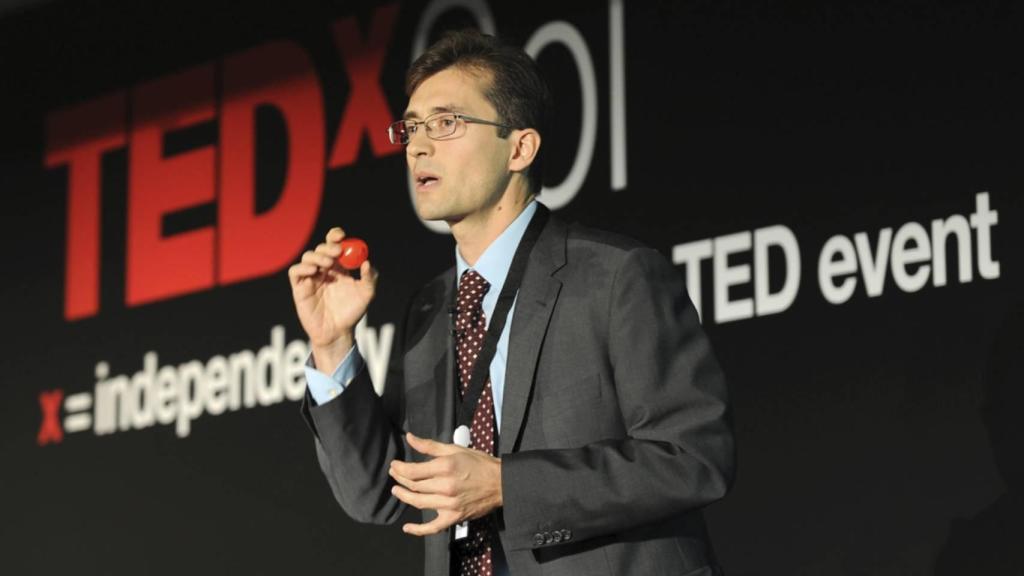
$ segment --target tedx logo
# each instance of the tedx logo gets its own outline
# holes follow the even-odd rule
[[[92,428],[92,418],[91,411],[93,398],[90,392],[77,393],[65,397],[64,391],[59,389],[41,391],[38,398],[42,417],[39,430],[37,434],[37,444],[41,446],[63,442],[65,432],[70,433],[80,432]],[[62,407],[65,415],[61,421],[61,411]]]

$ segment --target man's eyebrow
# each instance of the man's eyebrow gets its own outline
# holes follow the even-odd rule
[[[436,106],[430,109],[428,116],[436,113],[445,112],[454,112],[456,113],[464,111],[462,107],[452,104],[442,106]],[[419,117],[417,113],[408,109],[402,117],[403,120],[409,120],[416,119]]]

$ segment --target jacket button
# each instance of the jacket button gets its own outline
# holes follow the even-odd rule
[[[572,533],[570,529],[564,529],[562,530],[561,531],[561,537],[562,541],[567,542],[571,540],[572,538]]]
[[[544,535],[540,533],[536,533],[533,537],[533,541],[535,546],[540,546],[544,545],[545,541]]]

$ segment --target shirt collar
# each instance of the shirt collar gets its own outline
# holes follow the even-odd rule
[[[490,284],[491,288],[485,296],[483,305],[486,310],[490,303],[495,301],[503,285],[517,248],[523,235],[537,208],[537,200],[532,200],[516,219],[488,246],[472,268]],[[458,277],[460,281],[463,273],[472,267],[463,259],[456,246],[455,253]]]

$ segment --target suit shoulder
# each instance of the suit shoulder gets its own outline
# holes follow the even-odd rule
[[[591,256],[599,257],[607,261],[621,262],[638,253],[657,258],[660,253],[637,239],[621,234],[573,223],[568,225],[567,244],[570,259]]]
[[[557,275],[568,287],[577,289],[593,298],[611,292],[622,278],[627,278],[647,284],[655,284],[670,290],[679,290],[679,279],[677,270],[662,253],[638,240],[621,234],[576,224],[567,225],[565,265]]]

